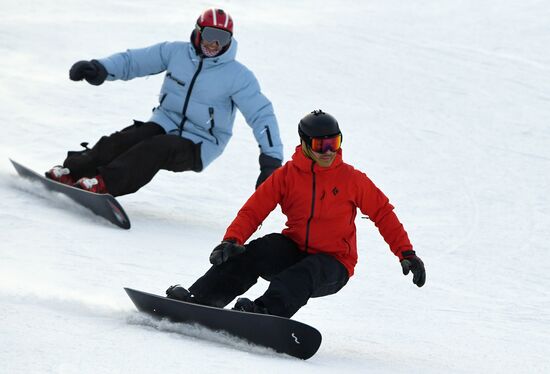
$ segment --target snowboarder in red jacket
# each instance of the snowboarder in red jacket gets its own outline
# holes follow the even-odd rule
[[[373,221],[392,252],[399,258],[404,275],[412,271],[414,284],[422,288],[426,278],[423,262],[416,256],[407,234],[387,198],[364,173],[343,162],[341,147],[342,136],[337,120],[332,116],[319,110],[306,115],[298,124],[301,141],[290,161],[271,175],[246,202],[226,231],[222,243],[215,247],[210,256],[212,267],[187,290],[180,285],[172,286],[167,290],[167,297],[217,307],[224,307],[255,284],[260,276],[270,282],[267,292],[254,301],[240,297],[233,309],[290,317],[306,304],[309,298],[329,295],[338,292],[353,274],[357,259],[355,216],[358,209]],[[273,233],[244,244],[278,204],[287,218],[286,227],[281,233]]]

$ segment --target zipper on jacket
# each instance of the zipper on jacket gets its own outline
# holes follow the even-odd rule
[[[214,113],[214,109],[213,107],[209,107],[210,123],[211,125],[209,129],[209,132],[211,135],[215,140],[217,146],[219,143],[217,138],[214,134],[213,131],[215,127]]]
[[[268,126],[265,126],[265,130],[267,135],[268,141],[270,147],[273,147],[273,144],[271,135],[270,130]]]
[[[309,237],[310,225],[313,218],[315,205],[316,185],[316,175],[314,171],[315,162],[313,160],[312,162],[311,170],[312,174],[312,196],[311,211],[310,216],[307,221],[306,229],[305,248],[306,254],[308,249],[309,243]]]
[[[184,105],[182,112],[182,117],[183,117],[179,127],[179,136],[181,136],[183,131],[185,121],[187,120],[186,113],[190,97],[191,94],[196,80],[199,74],[202,69],[203,63],[203,59],[200,59],[200,61],[197,69],[191,80],[185,100]]]
[[[171,72],[168,72],[166,75],[166,76],[174,81],[178,84],[185,87],[186,83],[180,80],[173,76]]]
[[[166,98],[167,97],[167,93],[165,93],[160,97],[159,104],[158,106],[153,108],[152,111],[153,112],[154,112],[161,107],[163,102]]]

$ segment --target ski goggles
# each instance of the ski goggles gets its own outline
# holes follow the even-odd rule
[[[201,38],[210,43],[214,42],[218,43],[220,47],[225,47],[231,42],[232,34],[228,31],[212,27],[204,27],[201,31]]]
[[[340,149],[342,140],[342,136],[343,135],[339,134],[331,137],[315,138],[316,137],[310,138],[309,144],[311,150],[317,153],[325,153],[330,150],[334,153]]]

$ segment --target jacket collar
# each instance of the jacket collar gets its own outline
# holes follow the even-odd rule
[[[292,157],[293,162],[300,170],[304,171],[311,172],[312,163],[314,165],[313,169],[315,173],[320,172],[324,172],[328,171],[333,170],[343,164],[342,149],[340,148],[337,152],[335,159],[332,164],[328,167],[322,167],[309,158],[303,153],[301,145],[299,145],[295,148],[295,152]]]
[[[203,67],[210,66],[214,66],[233,61],[235,60],[238,46],[237,40],[233,38],[231,42],[230,47],[222,54],[218,56],[209,58],[203,58]],[[195,48],[192,43],[189,43],[189,47],[188,49],[191,60],[196,64],[198,64],[201,58],[197,53]]]

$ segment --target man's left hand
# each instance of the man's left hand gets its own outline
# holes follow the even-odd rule
[[[403,260],[401,260],[401,264],[404,275],[407,275],[410,270],[413,274],[413,283],[419,287],[421,287],[425,284],[426,278],[426,274],[424,265],[421,259],[417,257],[414,250],[407,250],[402,253],[403,256]]]

